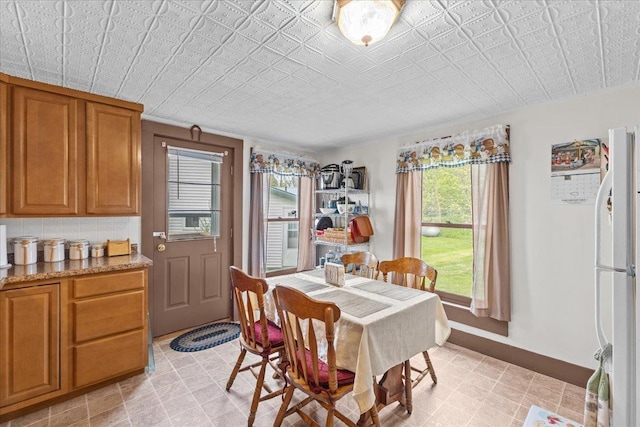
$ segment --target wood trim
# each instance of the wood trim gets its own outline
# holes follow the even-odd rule
[[[8,75],[0,72],[0,81],[6,82],[7,84],[16,85],[59,94],[83,99],[89,101],[107,104],[137,111],[141,113],[144,111],[144,106],[141,104],[103,96],[82,91],[58,86],[30,80]]]
[[[504,321],[500,321],[490,318],[483,318],[475,316],[468,307],[466,307],[450,304],[443,300],[443,305],[448,319],[450,320],[493,333],[504,336],[508,336],[508,322]]]
[[[452,329],[448,342],[455,344],[480,353],[557,379],[580,387],[585,387],[589,378],[592,374],[593,370],[557,359],[528,351],[520,348],[494,341],[458,330]]]

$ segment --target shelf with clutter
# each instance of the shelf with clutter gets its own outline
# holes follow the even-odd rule
[[[356,174],[350,160],[343,162],[341,168],[336,165],[329,165],[321,170],[318,183],[318,188],[315,192],[316,212],[314,216],[313,242],[318,247],[334,247],[330,250],[318,248],[317,256],[321,266],[323,260],[330,262],[339,262],[341,255],[347,251],[356,250],[367,250],[370,236],[373,235],[373,228],[369,219],[369,192],[366,186],[366,171],[364,167],[358,168]]]

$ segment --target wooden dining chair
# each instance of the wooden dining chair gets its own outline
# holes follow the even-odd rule
[[[434,293],[437,277],[437,270],[420,259],[411,257],[403,257],[388,261],[382,261],[379,263],[378,270],[382,275],[384,281],[404,286],[407,286],[422,290],[427,290]]]
[[[281,329],[274,323],[267,319],[265,312],[264,294],[268,291],[268,285],[264,279],[250,276],[234,266],[230,266],[230,275],[241,327],[240,348],[240,354],[228,380],[226,387],[226,391],[230,390],[238,373],[249,370],[257,380],[253,396],[248,422],[248,426],[252,426],[255,417],[259,402],[272,398],[283,393],[285,388],[274,391],[264,381],[267,363],[281,376],[281,372],[276,361],[284,354],[284,341]],[[242,367],[242,364],[247,352],[260,356],[261,361]],[[260,366],[258,374],[253,369]],[[262,388],[266,391],[267,395],[262,395]],[[259,314],[256,320],[255,313],[257,309]]]
[[[378,263],[378,259],[373,253],[365,251],[361,252],[342,254],[341,261],[345,268],[345,271],[349,272],[349,267],[351,267],[351,274],[357,275],[371,279],[375,279],[377,275]]]
[[[336,352],[334,342],[335,323],[341,316],[340,310],[335,303],[314,300],[298,290],[282,286],[276,286],[274,298],[282,326],[286,349],[286,367],[282,367],[289,383],[284,399],[273,426],[279,427],[287,416],[296,413],[310,426],[320,425],[301,409],[312,401],[316,401],[327,410],[326,426],[333,426],[334,415],[348,426],[356,427],[355,423],[336,409],[336,402],[352,391],[355,375],[352,371],[336,368]],[[305,399],[289,408],[293,393],[297,389],[308,395]],[[376,405],[374,404],[369,411],[372,421],[376,426],[380,426]],[[318,338],[313,324],[324,326],[324,338]],[[327,348],[326,362],[319,358],[318,348]]]
[[[421,259],[409,257],[403,257],[393,260],[379,262],[379,269],[384,281],[399,285],[413,287],[425,291],[434,292],[437,278],[437,270],[429,265]],[[429,373],[434,384],[437,384],[437,378],[427,350],[422,352],[427,367],[423,370],[411,366],[409,361],[405,361],[405,378],[411,381],[411,387],[405,387],[406,393],[406,400],[411,403],[411,389],[417,386],[422,379]],[[412,379],[412,372],[419,373]]]

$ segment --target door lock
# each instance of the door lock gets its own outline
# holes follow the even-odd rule
[[[157,245],[157,249],[160,253],[161,252],[165,251],[166,247],[164,243],[163,245],[162,243]]]
[[[158,232],[154,231],[153,233],[153,237],[158,237],[162,239],[166,240],[166,236],[165,232]]]

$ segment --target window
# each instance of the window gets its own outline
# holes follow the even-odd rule
[[[422,177],[422,219],[421,258],[438,270],[438,276],[436,290],[444,300],[466,305],[470,304],[473,274],[473,245],[471,179],[471,166],[467,164],[463,166],[434,168],[425,170]]]
[[[266,267],[267,273],[282,272],[289,272],[297,267],[299,220],[298,213],[299,209],[298,202],[298,186],[299,178],[294,176],[286,176],[274,174],[270,174],[269,183],[269,193],[266,248],[267,256]]]
[[[222,156],[217,153],[173,147],[168,147],[168,196],[168,240],[211,238],[220,235],[220,215],[221,185],[220,176]]]

